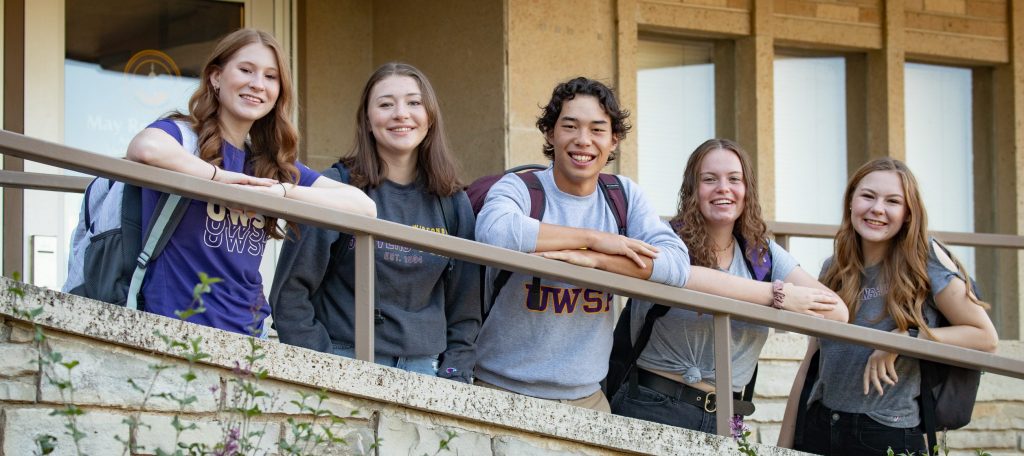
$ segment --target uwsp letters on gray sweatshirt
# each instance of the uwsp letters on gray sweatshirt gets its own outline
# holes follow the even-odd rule
[[[593,394],[606,374],[612,342],[613,317],[610,293],[558,281],[542,280],[539,302],[529,306],[527,298],[533,277],[515,272],[496,299],[477,339],[477,378],[522,394],[549,399],[576,399]],[[540,222],[530,218],[530,197],[527,189],[519,177],[507,175],[491,188],[483,209],[478,216],[476,233],[478,241],[522,252],[535,252]],[[675,286],[683,286],[689,274],[689,260],[686,248],[678,237],[656,214],[639,187],[627,178],[621,177],[628,203],[627,236],[657,246],[660,252],[654,263],[650,280]],[[587,196],[579,197],[562,192],[555,185],[551,169],[537,172],[545,191],[544,223],[617,233],[616,219],[599,189]],[[485,295],[489,298],[497,270],[488,267],[485,283]]]

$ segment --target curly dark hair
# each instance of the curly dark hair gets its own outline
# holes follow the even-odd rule
[[[610,116],[612,133],[618,141],[623,140],[632,127],[626,120],[630,114],[627,110],[620,109],[619,103],[612,89],[598,81],[583,77],[577,77],[568,81],[558,84],[555,88],[547,105],[542,108],[542,113],[536,123],[537,128],[547,137],[553,130],[561,112],[564,102],[574,99],[578,95],[585,95],[594,96],[599,102],[606,114]],[[547,140],[543,147],[543,154],[550,160],[554,160],[554,147]],[[618,154],[618,147],[609,155],[608,162],[614,161]]]

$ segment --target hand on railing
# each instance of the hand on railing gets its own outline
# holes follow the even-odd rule
[[[898,382],[898,378],[895,367],[895,361],[899,354],[875,349],[871,354],[865,366],[863,376],[863,395],[869,395],[873,386],[880,396],[884,394],[882,383],[889,385],[894,385]],[[907,331],[902,331],[897,328],[890,332],[906,335]]]
[[[258,185],[242,183],[232,184],[233,187],[253,191],[267,195],[281,197],[286,197],[288,189],[286,186],[291,187],[295,185],[275,183],[270,185]]]
[[[823,317],[822,313],[830,311],[841,302],[838,296],[831,292],[815,288],[799,286],[789,283],[785,283],[783,291],[785,296],[782,305],[783,309],[818,317]]]
[[[578,250],[563,250],[543,252],[538,252],[535,254],[544,258],[561,261],[578,266],[589,268],[598,268],[599,264],[598,259],[593,255],[591,251]]]
[[[587,244],[588,248],[595,251],[611,255],[619,255],[627,257],[636,263],[641,268],[646,268],[646,263],[641,259],[641,255],[652,259],[656,258],[659,251],[658,248],[645,242],[616,234],[594,231],[593,230],[591,239]]]
[[[225,170],[217,168],[216,174],[210,179],[220,183],[231,184],[238,184],[244,186],[271,187],[279,182],[274,179],[257,177],[235,172]]]

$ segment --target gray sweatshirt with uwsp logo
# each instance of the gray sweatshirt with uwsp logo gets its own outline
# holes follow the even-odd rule
[[[526,300],[532,279],[529,275],[514,273],[500,292],[482,328],[477,341],[477,378],[518,393],[548,399],[578,399],[594,393],[607,373],[614,324],[610,293],[551,280],[541,280],[540,302],[530,306]],[[507,175],[490,189],[484,206],[478,216],[476,233],[478,241],[522,252],[535,252],[540,222],[530,217],[530,198],[527,188],[517,176]],[[644,241],[660,248],[660,253],[655,260],[650,280],[676,286],[683,286],[689,274],[689,259],[685,245],[657,215],[638,186],[627,178],[621,177],[628,204],[626,236]],[[555,185],[551,169],[537,172],[545,191],[544,223],[591,229],[613,233],[618,232],[615,217],[599,189],[583,198],[562,192]],[[489,298],[497,270],[488,267],[485,283],[485,296]]]

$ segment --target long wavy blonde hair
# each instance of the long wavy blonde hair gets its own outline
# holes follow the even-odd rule
[[[713,151],[720,149],[735,153],[740,161],[745,188],[744,204],[739,217],[734,224],[733,233],[746,241],[746,258],[757,258],[760,265],[767,260],[768,244],[768,231],[762,215],[757,192],[756,180],[753,174],[748,155],[736,142],[726,139],[709,139],[696,148],[688,160],[679,192],[679,204],[677,213],[670,222],[688,248],[693,265],[713,268],[717,266],[715,247],[709,237],[706,223],[699,207],[698,187],[700,182],[700,171],[704,158]],[[750,253],[757,252],[756,256]]]
[[[915,327],[931,335],[924,317],[923,308],[931,294],[931,286],[927,271],[930,244],[927,232],[927,215],[916,179],[904,162],[891,158],[880,158],[867,163],[859,168],[850,179],[846,188],[843,202],[844,212],[841,225],[834,241],[835,254],[831,263],[823,276],[822,283],[839,294],[848,305],[851,322],[855,317],[861,302],[862,274],[865,268],[862,252],[862,241],[852,224],[850,207],[860,182],[870,173],[882,171],[894,172],[900,178],[906,209],[904,224],[891,240],[881,262],[880,283],[886,294],[885,314],[892,318],[900,330]],[[971,283],[964,266],[954,257],[950,255],[965,282]],[[990,307],[976,298],[968,284],[967,295],[971,301],[985,308]]]
[[[271,50],[276,57],[280,89],[276,103],[268,114],[254,122],[249,132],[249,165],[254,176],[275,179],[282,182],[298,183],[299,171],[295,164],[298,153],[298,133],[291,121],[294,95],[289,61],[278,41],[269,33],[254,29],[240,29],[227,35],[219,41],[203,67],[197,89],[191,97],[189,103],[189,114],[177,114],[171,117],[189,121],[198,137],[199,157],[205,161],[220,166],[223,160],[221,149],[223,141],[219,119],[220,103],[211,82],[211,75],[217,71],[223,71],[225,65],[240,49],[250,44],[262,44]],[[284,235],[275,218],[268,218],[264,230],[271,238],[282,239]],[[288,226],[297,232],[297,226],[290,222]]]

